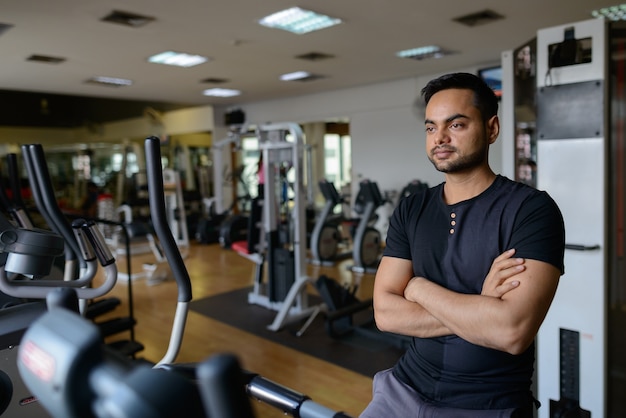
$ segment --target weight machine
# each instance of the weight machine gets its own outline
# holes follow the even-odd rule
[[[205,199],[205,205],[215,211],[215,213],[220,214],[227,212],[226,203],[226,198],[224,195],[224,187],[225,183],[224,172],[226,165],[224,161],[224,155],[223,151],[224,147],[233,145],[237,150],[241,145],[241,141],[243,137],[255,135],[248,131],[247,125],[243,125],[236,130],[230,130],[226,138],[221,139],[211,146],[211,152],[213,163],[213,198]]]
[[[228,185],[235,188],[231,199],[227,199],[223,192],[226,185],[225,171],[228,166],[224,159],[224,147],[234,147],[233,151],[241,150],[241,143],[244,138],[253,137],[255,133],[248,131],[247,125],[243,125],[229,131],[227,137],[216,142],[211,148],[211,152],[213,163],[213,183],[214,197],[203,199],[207,220],[204,227],[218,231],[218,241],[222,247],[229,248],[233,242],[240,241],[245,238],[247,217],[237,212],[239,203],[251,198],[242,176],[243,170],[232,168],[232,178],[237,178],[239,182],[234,181]],[[239,195],[239,189],[242,184],[245,189],[244,195]],[[232,200],[228,208],[226,202]]]
[[[518,146],[509,153],[517,157],[515,179],[536,184],[538,189],[547,191],[557,203],[563,215],[566,230],[565,271],[551,306],[537,336],[536,397],[543,406],[538,411],[538,417],[620,417],[624,415],[624,384],[623,339],[611,337],[623,334],[623,321],[615,320],[623,315],[625,305],[611,303],[624,298],[620,291],[623,282],[623,270],[612,263],[623,257],[623,236],[620,225],[623,220],[623,172],[618,171],[623,162],[624,56],[614,53],[624,47],[623,25],[615,31],[616,38],[611,40],[609,22],[602,19],[593,19],[539,30],[536,38],[515,50],[502,53],[503,81],[503,121],[510,121],[501,131],[515,136],[504,142]],[[607,123],[615,117],[615,126]]]
[[[263,229],[263,259],[267,261],[268,277],[268,285],[264,286],[256,279],[253,291],[248,294],[248,302],[277,311],[277,315],[267,329],[278,331],[287,324],[305,318],[309,318],[298,333],[303,333],[318,313],[326,307],[322,304],[312,306],[308,305],[307,285],[315,283],[306,273],[306,236],[305,189],[303,183],[303,159],[304,147],[302,130],[299,125],[291,123],[260,125],[257,130],[261,152],[263,153],[263,168],[266,177],[264,188],[262,221]],[[290,205],[283,223],[279,222],[280,202],[280,171],[286,167],[295,172],[295,179],[292,185],[294,197],[292,202],[284,202],[283,206]],[[291,134],[293,142],[286,141],[286,134]]]

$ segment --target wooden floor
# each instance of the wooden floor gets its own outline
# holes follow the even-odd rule
[[[330,408],[356,417],[371,399],[371,379],[348,370],[255,336],[190,311],[180,353],[176,362],[196,362],[201,361],[216,353],[235,353],[244,368],[307,395],[315,401]],[[194,300],[231,290],[251,286],[253,277],[253,264],[248,260],[216,244],[204,245],[192,243],[185,258],[185,263],[191,279]],[[146,346],[140,356],[154,362],[160,360],[166,352],[173,316],[176,306],[177,289],[173,281],[167,281],[154,285],[148,285],[146,279],[136,279],[132,285],[136,322],[136,339]],[[308,266],[308,275],[315,278],[324,273],[343,282],[359,282],[359,297],[370,297],[374,276],[353,274],[346,267],[352,260],[348,260],[334,267]],[[258,418],[285,416],[279,410],[253,401],[255,411]],[[132,256],[133,272],[141,272],[143,263],[153,261],[152,255]],[[112,292],[125,302],[128,284],[121,280]],[[125,271],[125,257],[118,257],[119,270]],[[117,313],[124,313],[127,307],[121,307]]]

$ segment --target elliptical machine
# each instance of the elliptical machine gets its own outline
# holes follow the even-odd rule
[[[342,238],[340,227],[345,218],[341,215],[334,215],[333,212],[335,207],[340,204],[343,204],[345,200],[344,196],[340,195],[332,182],[322,179],[319,183],[320,190],[325,199],[325,204],[317,219],[311,236],[310,243],[311,257],[310,262],[315,265],[332,266],[337,261],[352,257],[352,253],[348,251],[340,253]]]
[[[151,210],[158,238],[164,243],[164,250],[171,264],[179,291],[178,302],[168,350],[164,358],[154,367],[111,355],[103,348],[97,331],[92,324],[64,308],[57,308],[41,317],[26,333],[19,351],[19,369],[24,380],[54,418],[83,418],[106,417],[131,418],[148,417],[159,418],[185,416],[189,417],[254,418],[247,395],[277,408],[290,416],[305,418],[349,418],[345,414],[325,408],[304,395],[257,375],[243,372],[234,357],[226,355],[213,356],[197,367],[169,365],[175,358],[182,340],[188,304],[191,299],[191,284],[187,270],[163,219],[163,200],[157,200],[162,184],[157,176],[152,175]],[[154,175],[156,161],[160,162],[158,138],[151,137],[146,140],[146,149],[152,162],[150,170]]]
[[[398,203],[404,198],[409,196],[415,193],[425,190],[429,188],[428,184],[419,180],[415,179],[409,182],[402,190],[398,199]]]
[[[0,251],[7,253],[6,264],[0,267],[0,289],[9,295],[31,299],[44,298],[51,292],[61,287],[68,288],[72,286],[78,297],[88,299],[101,296],[109,292],[117,278],[117,271],[114,261],[99,230],[93,221],[77,220],[72,224],[82,255],[89,264],[97,258],[106,271],[106,281],[96,288],[88,287],[90,279],[85,282],[82,278],[69,281],[55,279],[51,280],[39,280],[49,275],[55,257],[62,255],[64,250],[64,241],[61,236],[45,230],[30,230],[12,227],[0,214],[0,243]],[[5,308],[0,311],[0,403],[0,415],[27,417],[32,416],[41,417],[43,412],[36,398],[19,377],[16,360],[22,336],[35,320],[44,314],[46,306],[38,301],[33,301]],[[15,277],[16,274],[31,278],[26,280]],[[94,327],[99,336],[100,331]]]
[[[383,205],[386,201],[381,194],[376,182],[366,179],[360,182],[360,189],[355,201],[354,209],[357,214],[360,214],[360,220],[355,230],[353,241],[353,250],[352,254],[354,263],[350,268],[354,273],[363,273],[374,274],[377,269],[382,251],[382,240],[380,231],[372,226],[372,222],[375,221],[375,212],[377,208]]]

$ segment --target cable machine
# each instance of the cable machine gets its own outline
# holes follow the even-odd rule
[[[257,285],[249,295],[248,302],[278,311],[275,319],[267,328],[273,331],[279,331],[285,324],[305,318],[309,319],[300,330],[301,334],[313,319],[324,307],[323,305],[309,306],[306,286],[315,282],[306,275],[306,252],[307,248],[306,221],[306,196],[303,181],[303,160],[304,150],[303,135],[300,126],[294,123],[262,125],[257,129],[259,144],[263,157],[263,169],[265,173],[265,180],[263,202],[263,227],[268,274],[268,281],[265,293]],[[287,206],[286,216],[279,222],[280,202],[285,199],[282,196],[281,169],[293,170],[295,176],[292,184],[293,194],[293,202],[282,202],[283,206]],[[291,135],[293,142],[285,141],[287,133]]]
[[[526,157],[517,163],[516,174],[520,180],[536,180],[536,188],[549,192],[562,210],[566,228],[565,273],[561,279],[554,301],[537,336],[537,397],[543,406],[539,410],[539,417],[623,417],[625,378],[621,358],[612,364],[607,360],[609,303],[607,296],[614,291],[609,285],[608,261],[615,250],[610,244],[607,233],[612,227],[607,216],[610,198],[607,194],[609,179],[608,151],[612,141],[607,123],[610,113],[609,106],[624,104],[607,100],[611,81],[608,77],[608,26],[605,20],[593,19],[538,31],[536,40],[516,50],[515,56],[509,52],[503,53],[504,84],[503,103],[504,117],[515,123],[508,130],[516,134],[516,142],[520,145],[528,143],[529,155],[521,155],[519,146],[517,156],[527,157],[536,153],[536,173],[527,173],[534,165],[527,165]],[[521,84],[528,85],[530,74],[535,82],[534,88],[522,88]],[[623,335],[623,329],[615,331]]]
[[[240,148],[242,139],[247,136],[252,136],[255,134],[248,131],[248,126],[244,125],[236,129],[230,130],[227,136],[213,144],[211,148],[211,152],[213,163],[213,192],[214,194],[212,198],[205,199],[205,205],[212,208],[218,215],[227,212],[227,200],[224,194],[225,181],[224,174],[224,170],[227,165],[224,159],[224,147],[233,145],[236,150]]]

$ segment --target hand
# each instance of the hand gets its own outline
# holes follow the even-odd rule
[[[512,277],[525,270],[524,262],[524,258],[513,258],[515,250],[511,249],[498,256],[493,262],[491,268],[483,283],[481,295],[501,298],[503,295],[519,286],[520,282],[516,280],[508,280]]]
[[[404,298],[409,301],[412,302],[416,302],[416,300],[415,299],[411,297],[412,292],[412,288],[413,288],[418,285],[418,282],[423,279],[424,280],[428,280],[422,277],[417,276],[412,278],[411,278],[407,284],[404,290]]]

